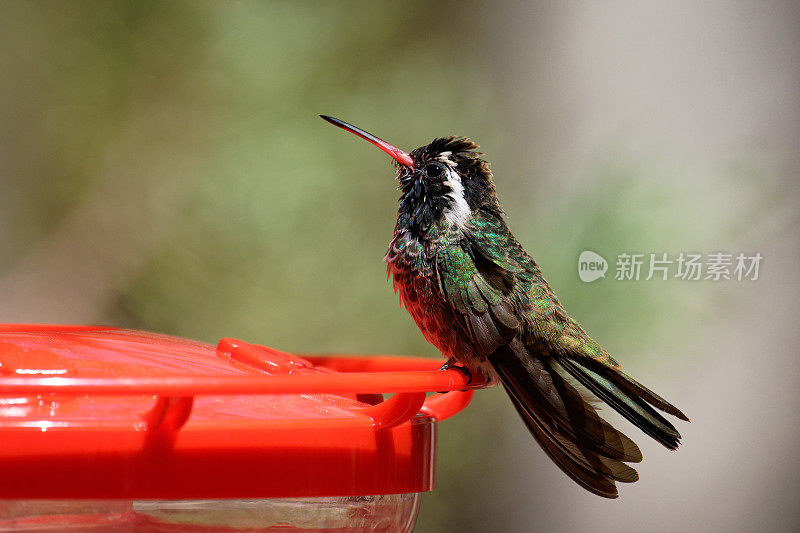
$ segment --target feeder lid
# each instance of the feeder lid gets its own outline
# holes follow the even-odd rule
[[[437,371],[440,361],[407,357],[297,356],[232,339],[222,339],[217,346],[164,335],[109,327],[0,324],[0,498],[245,498],[397,494],[431,490],[434,486],[436,422],[461,410],[472,397],[464,376],[456,370]],[[427,397],[425,392],[454,391]],[[384,401],[382,393],[398,393]],[[486,386],[475,382],[469,388]]]

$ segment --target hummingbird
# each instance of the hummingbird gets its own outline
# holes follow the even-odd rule
[[[400,194],[397,222],[385,258],[395,291],[426,339],[448,358],[443,368],[455,367],[472,376],[501,383],[533,437],[557,466],[586,490],[606,498],[618,498],[617,482],[637,482],[638,472],[628,464],[642,461],[641,451],[633,441],[598,415],[596,407],[600,399],[666,448],[676,450],[682,436],[657,409],[688,422],[682,411],[622,371],[621,365],[568,314],[541,273],[540,268],[509,230],[495,190],[492,173],[477,145],[465,137],[443,136],[408,153],[361,129],[336,118],[320,114],[323,119],[366,140],[388,154],[394,161]]]

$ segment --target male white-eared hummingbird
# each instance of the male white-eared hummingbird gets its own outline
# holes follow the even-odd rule
[[[688,418],[677,408],[621,371],[621,366],[569,316],[542,275],[540,269],[507,228],[488,165],[474,143],[464,137],[443,137],[407,153],[356,127],[330,116],[320,117],[370,142],[394,158],[401,192],[397,223],[385,259],[395,290],[427,340],[449,358],[445,366],[457,366],[501,382],[529,430],[548,455],[570,477],[592,493],[609,498],[618,497],[615,481],[635,482],[638,472],[626,464],[643,460],[637,444],[600,417],[591,403],[599,398],[668,449],[676,449],[681,438],[677,430],[654,407],[688,422]]]

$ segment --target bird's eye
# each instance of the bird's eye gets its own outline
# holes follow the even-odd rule
[[[440,176],[442,172],[441,166],[436,164],[429,164],[424,169],[426,176],[434,178]]]

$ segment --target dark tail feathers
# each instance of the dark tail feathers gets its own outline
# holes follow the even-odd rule
[[[641,461],[642,455],[635,443],[599,416],[594,408],[567,379],[572,377],[648,434],[669,448],[676,448],[681,438],[677,430],[648,404],[655,406],[684,420],[688,420],[682,412],[651,391],[624,374],[592,360],[577,360],[565,356],[540,358],[530,356],[519,341],[515,339],[508,345],[497,350],[489,359],[499,376],[515,407],[532,434],[552,460],[568,475],[587,490],[606,498],[615,498],[619,495],[614,481],[633,482],[639,478],[637,472],[625,463]]]
[[[666,419],[653,409],[652,405],[683,420],[689,420],[681,411],[649,389],[640,384],[622,372],[611,368],[590,358],[563,356],[556,358],[557,363],[581,384],[646,433],[669,449],[677,449],[681,437],[676,428]]]

